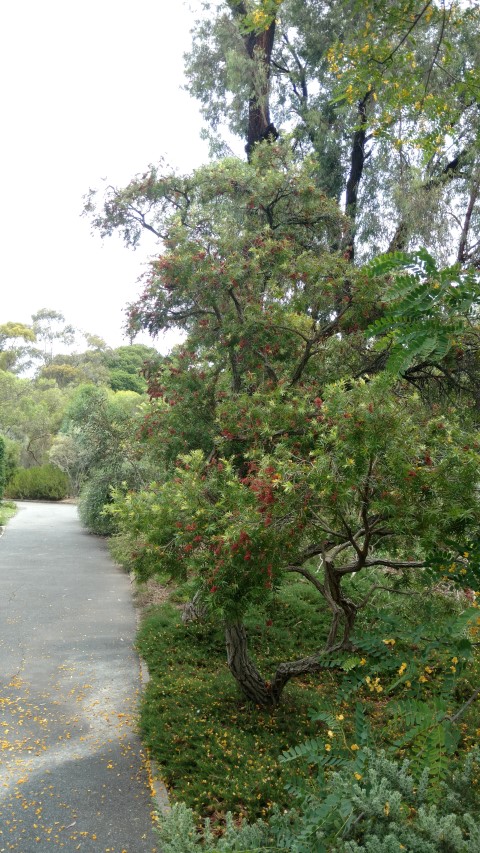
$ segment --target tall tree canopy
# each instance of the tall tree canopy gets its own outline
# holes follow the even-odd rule
[[[328,194],[342,201],[351,225],[343,247],[352,258],[356,248],[362,258],[380,249],[404,248],[415,242],[441,249],[446,231],[456,222],[455,244],[451,240],[447,249],[461,260],[479,260],[478,229],[478,171],[480,67],[478,49],[479,3],[448,2],[328,0],[285,0],[252,2],[219,2],[202,4],[207,11],[194,28],[193,48],[187,58],[188,89],[199,101],[217,140],[223,126],[245,139],[250,150],[253,138],[252,105],[260,105],[265,118],[256,139],[262,138],[268,120],[280,131],[293,133],[299,151],[314,151],[318,168],[317,181]]]

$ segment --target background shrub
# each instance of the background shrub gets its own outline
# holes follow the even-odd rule
[[[0,435],[0,500],[2,499],[4,491],[5,483],[5,443],[4,439]]]
[[[62,500],[68,496],[69,484],[67,475],[51,464],[28,468],[18,468],[6,488],[5,493],[7,497],[15,499],[40,500]]]
[[[109,536],[117,531],[115,517],[103,511],[111,502],[111,473],[107,471],[100,471],[92,476],[82,489],[78,506],[79,515],[82,522],[90,531],[98,535]]]

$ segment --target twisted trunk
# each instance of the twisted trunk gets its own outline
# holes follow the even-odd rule
[[[265,708],[274,708],[279,704],[284,688],[291,679],[320,671],[327,668],[331,669],[331,659],[326,659],[323,652],[292,661],[282,663],[278,666],[272,681],[266,681],[259,672],[249,657],[247,636],[245,626],[241,623],[227,624],[225,630],[228,666],[240,689],[245,698]]]
[[[226,624],[225,629],[227,660],[230,671],[239,686],[241,691],[245,697],[256,704],[266,707],[271,707],[277,704],[274,700],[268,683],[263,678],[249,657],[246,629],[242,623]]]

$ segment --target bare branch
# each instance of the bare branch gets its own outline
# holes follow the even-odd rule
[[[323,585],[309,570],[297,565],[290,565],[286,567],[286,571],[300,574],[313,584],[318,591],[325,597],[325,590]]]
[[[414,561],[408,562],[384,559],[374,559],[367,559],[336,568],[337,574],[342,575],[356,572],[363,568],[368,568],[378,566],[382,566],[393,569],[412,569],[423,568],[427,565],[425,561]]]
[[[419,595],[420,593],[413,591],[406,591],[393,588],[389,586],[379,585],[381,584],[374,584],[371,588],[367,594],[361,602],[357,605],[357,609],[361,609],[365,607],[368,602],[377,590],[383,590],[400,595],[411,596]]]
[[[432,3],[432,0],[428,0],[428,1],[423,8],[415,17],[411,25],[395,47],[383,60],[374,60],[377,64],[384,65],[391,61],[391,60],[405,42]]]
[[[456,722],[463,714],[474,701],[479,697],[480,693],[480,686],[473,693],[469,699],[454,715],[443,718],[451,722]]]

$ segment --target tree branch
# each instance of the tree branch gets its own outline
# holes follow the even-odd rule
[[[286,571],[300,574],[313,584],[318,591],[325,597],[325,590],[323,585],[309,570],[302,567],[302,566],[290,565],[286,567]]]

